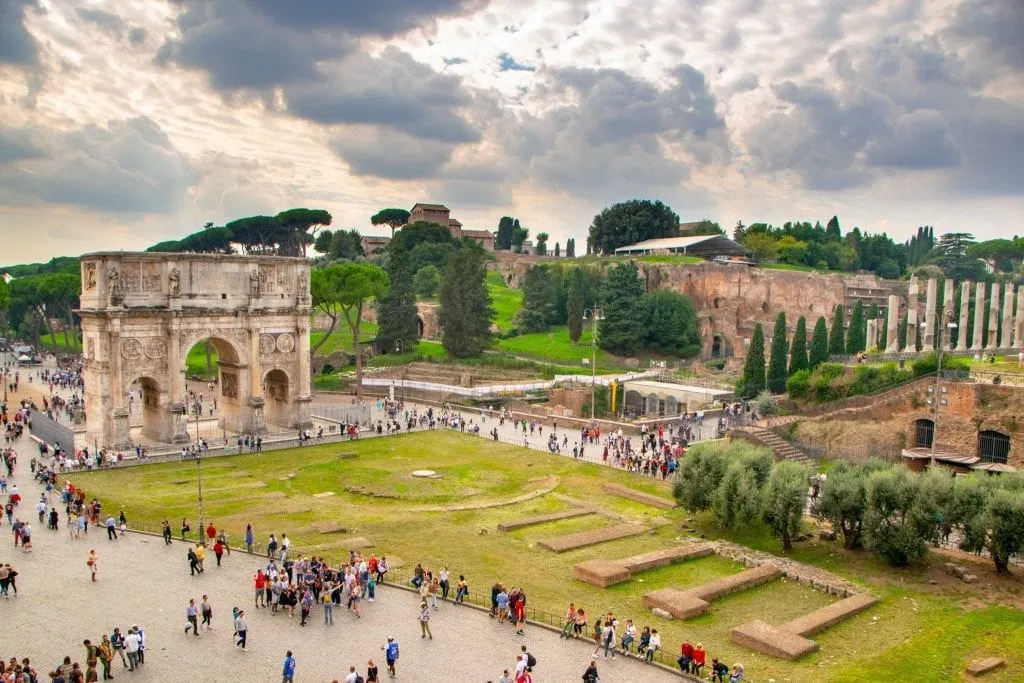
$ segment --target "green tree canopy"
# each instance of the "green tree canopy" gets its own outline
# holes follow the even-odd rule
[[[516,317],[521,330],[528,333],[546,330],[557,319],[557,307],[556,286],[551,268],[546,265],[536,265],[529,268],[522,277],[520,284],[520,288],[523,293],[523,304]]]
[[[582,335],[584,309],[584,289],[586,285],[586,279],[582,268],[571,268],[569,279],[567,305],[567,322],[570,340],[574,343],[578,343]]]
[[[828,351],[830,355],[841,355],[845,353],[845,329],[844,310],[842,305],[838,304],[835,308],[832,328],[830,332]]]
[[[633,199],[607,207],[600,213],[595,216],[589,230],[591,249],[596,253],[613,254],[616,248],[648,239],[677,236],[679,230],[679,217],[671,208],[659,201]]]
[[[812,336],[811,348],[809,355],[809,365],[812,369],[827,361],[829,357],[829,345],[827,324],[824,316],[820,316],[816,321]]]
[[[809,365],[808,357],[806,319],[804,316],[800,316],[797,322],[791,347],[791,353],[788,371],[788,375],[792,375],[798,371],[808,369]]]
[[[512,217],[504,216],[499,221],[497,233],[495,241],[495,250],[510,250],[512,247],[512,238],[515,221]]]
[[[279,255],[292,256],[306,255],[306,247],[310,244],[314,244],[317,231],[331,224],[332,216],[328,211],[320,209],[298,208],[292,208],[281,212],[274,217],[282,229],[282,237],[278,251]]]
[[[737,395],[746,398],[753,398],[766,388],[766,379],[764,339],[763,329],[760,323],[756,323],[751,341],[746,357],[743,373],[737,385]]]
[[[862,301],[858,299],[855,304],[851,316],[846,345],[846,353],[851,354],[856,354],[866,350],[866,320],[864,314]]]
[[[417,296],[425,298],[431,298],[435,296],[439,290],[441,279],[441,274],[439,269],[431,263],[422,267],[416,272],[413,282],[414,289]]]
[[[643,311],[640,304],[644,291],[637,267],[633,262],[619,263],[610,269],[601,296],[602,307],[599,328],[598,344],[603,348],[615,353],[630,354],[639,351],[646,336]]]
[[[689,511],[694,512],[711,509],[713,505],[716,492],[725,474],[731,460],[731,452],[727,443],[719,442],[700,442],[689,448],[678,469],[673,484],[673,495],[679,505]]]
[[[395,230],[407,224],[410,216],[410,212],[404,209],[398,208],[386,208],[371,216],[371,224],[375,226],[386,225],[391,229],[392,239],[394,236]]]
[[[442,343],[448,354],[456,358],[477,356],[490,344],[491,338],[490,328],[494,313],[485,281],[486,274],[485,257],[480,250],[464,247],[452,254],[445,269],[440,292],[440,308],[439,319],[442,329]]]
[[[378,266],[368,263],[342,263],[312,270],[311,291],[314,304],[332,318],[332,326],[313,350],[317,349],[333,331],[339,313],[344,316],[353,334],[353,351],[355,356],[357,396],[362,397],[362,355],[360,343],[360,331],[364,307],[370,300],[384,298],[390,285],[388,275]]]
[[[643,312],[643,321],[642,326],[646,331],[645,341],[648,348],[661,352],[690,356],[700,354],[700,337],[695,309],[690,299],[682,294],[665,290],[656,290],[642,295],[640,302]]]
[[[549,234],[545,232],[537,233],[536,239],[535,252],[538,255],[543,256],[547,254],[547,242],[549,239]]]
[[[791,551],[793,538],[798,535],[807,500],[807,471],[804,466],[793,461],[785,460],[776,464],[772,469],[762,506],[764,523],[781,541],[785,552]]]
[[[777,317],[773,333],[771,348],[766,380],[768,389],[775,394],[785,393],[788,374],[787,368],[789,347],[787,340],[786,316],[784,312],[780,312]]]
[[[391,283],[387,294],[378,301],[378,327],[377,340],[379,347],[383,352],[388,353],[397,349],[410,350],[416,344],[419,334],[417,305],[414,290],[414,277],[408,253],[397,251],[387,257],[387,272]]]

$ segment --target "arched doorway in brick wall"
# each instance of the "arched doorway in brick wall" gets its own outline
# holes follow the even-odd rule
[[[927,418],[921,418],[914,421],[914,447],[923,448],[931,448],[934,438],[934,420]]]

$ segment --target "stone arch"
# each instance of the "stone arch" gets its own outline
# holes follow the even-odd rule
[[[294,426],[294,415],[290,407],[293,403],[290,395],[292,383],[288,374],[283,368],[273,368],[266,372],[262,380],[262,387],[265,400],[265,413],[267,423],[273,425],[284,428],[290,428]]]
[[[1001,432],[993,430],[981,430],[978,435],[978,457],[984,462],[1007,464],[1008,462],[1011,444],[1011,440],[1010,436]]]
[[[665,397],[664,406],[664,411],[666,416],[674,416],[679,414],[680,410],[678,400],[673,396],[670,395]]]
[[[161,441],[164,436],[164,414],[169,401],[166,388],[147,371],[130,378],[122,389],[127,398],[124,404],[128,406],[129,417],[128,422],[130,431],[129,440],[136,444],[140,439],[132,438],[132,434],[138,426],[144,440]]]
[[[658,414],[660,405],[660,397],[655,393],[651,393],[646,396],[645,414],[655,416]]]
[[[194,344],[208,338],[218,354],[215,396],[220,404],[220,425],[229,434],[262,432],[265,427],[262,381],[268,369],[281,369],[286,375],[289,423],[310,426],[310,371],[309,344],[311,317],[309,263],[306,259],[259,255],[98,252],[81,257],[82,287],[79,312],[85,344],[83,356],[87,433],[81,442],[121,450],[131,445],[131,413],[127,395],[134,382],[141,392],[143,433],[164,445],[192,441],[189,417],[194,404],[189,390],[211,396],[206,383],[189,385],[186,357]],[[202,409],[208,422],[212,401]]]
[[[644,410],[644,400],[642,395],[637,390],[627,390],[624,397],[624,409],[627,415],[636,416],[642,415]]]
[[[731,352],[727,338],[722,334],[717,332],[712,334],[711,351],[711,358],[720,358],[730,356]]]
[[[914,420],[913,427],[913,439],[914,447],[923,448],[931,448],[934,438],[934,422],[931,418],[922,418]]]
[[[422,338],[424,331],[424,322],[422,318],[417,314],[417,334],[418,338]]]

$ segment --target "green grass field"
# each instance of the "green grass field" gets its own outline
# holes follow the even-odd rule
[[[891,570],[868,554],[843,552],[841,544],[813,541],[798,544],[793,557],[841,574],[884,598],[880,606],[815,636],[822,650],[793,664],[754,653],[729,642],[729,628],[756,618],[776,624],[830,603],[834,599],[795,582],[779,581],[714,601],[710,614],[687,622],[662,620],[643,608],[639,597],[655,588],[689,586],[743,570],[739,564],[714,556],[638,574],[630,581],[605,591],[571,579],[572,564],[592,558],[618,558],[673,545],[685,520],[711,538],[724,535],[707,516],[651,508],[602,492],[602,483],[616,482],[668,496],[667,486],[618,471],[444,431],[202,461],[206,518],[238,540],[251,522],[261,544],[269,533],[288,533],[297,551],[338,558],[347,554],[346,538],[360,536],[373,542],[373,551],[404,563],[393,576],[406,576],[416,562],[467,576],[472,598],[485,599],[494,580],[525,588],[532,608],[561,615],[570,599],[594,614],[609,611],[659,629],[667,653],[677,652],[682,639],[704,642],[710,656],[745,664],[750,680],[935,681],[958,680],[967,661],[994,653],[1007,658],[1008,666],[986,680],[1020,680],[1024,673],[1024,613],[1007,605],[1021,603],[1020,584],[997,580],[984,570],[981,583],[970,586],[944,578],[938,561],[905,570]],[[176,529],[182,516],[196,522],[195,464],[178,462],[74,475],[73,480],[110,509],[124,508],[130,520],[156,526],[165,515]],[[599,514],[501,533],[495,527],[502,522],[567,508],[567,504],[550,493],[517,503],[509,501],[554,486],[554,490],[636,521],[668,518],[654,533],[559,554],[539,549],[538,540],[618,523]],[[779,543],[757,527],[731,537],[752,547],[779,552]],[[411,470],[429,467],[442,475],[440,479],[413,479]],[[345,526],[345,531],[321,534],[316,525],[329,520]],[[451,505],[500,505],[455,511]],[[355,452],[356,458],[337,459],[341,452]],[[934,576],[944,579],[935,586],[927,582]]]
[[[68,347],[65,347],[65,338],[63,332],[58,332],[53,335],[47,334],[41,335],[41,341],[44,348],[58,353],[65,353],[69,351],[75,353],[81,351],[81,343],[76,334],[69,331],[67,338]]]
[[[500,331],[507,331],[513,327],[513,317],[522,306],[523,296],[522,292],[509,288],[499,273],[491,271],[486,274],[486,282],[496,316],[494,322]]]
[[[591,359],[591,328],[586,326],[578,344],[574,344],[569,340],[568,326],[555,326],[544,332],[526,334],[511,338],[498,340],[496,346],[498,350],[517,356],[589,370],[589,366],[582,365],[582,358]],[[622,360],[599,348],[596,355],[598,371],[624,368]]]

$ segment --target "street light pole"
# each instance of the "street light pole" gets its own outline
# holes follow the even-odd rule
[[[201,467],[201,454],[197,452],[196,456],[197,472],[198,497],[199,513],[199,530],[198,537],[201,541],[203,537],[204,529],[204,504],[202,490]]]

